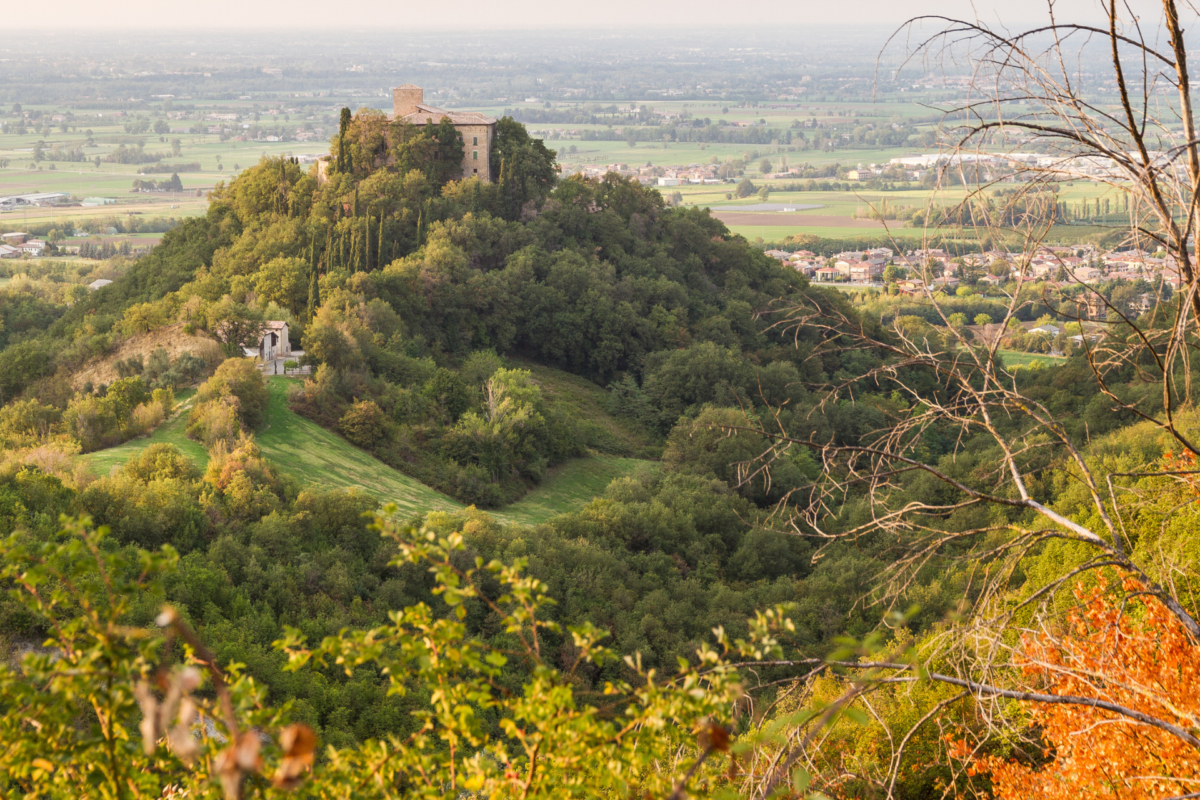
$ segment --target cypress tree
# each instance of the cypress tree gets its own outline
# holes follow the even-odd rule
[[[365,226],[366,228],[364,240],[365,251],[364,256],[364,267],[366,271],[371,271],[371,219],[368,214],[365,219]]]
[[[382,212],[379,217],[379,221],[378,242],[376,255],[377,259],[376,268],[382,268],[382,261],[384,257],[384,217]]]
[[[500,196],[501,216],[505,219],[510,219],[509,208],[508,176],[506,166],[506,159],[502,158],[497,182]]]
[[[423,242],[423,209],[419,210],[416,232],[416,248],[420,248]]]
[[[345,107],[341,111],[339,130],[339,147],[337,163],[337,168],[339,172],[349,171],[344,138],[351,120],[351,113],[349,108]]]
[[[314,318],[320,303],[318,276],[317,271],[315,268],[310,271],[310,278],[308,290],[307,321],[310,325]]]

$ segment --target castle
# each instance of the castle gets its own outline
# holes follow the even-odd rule
[[[444,118],[448,118],[463,138],[464,152],[462,167],[462,178],[476,177],[484,183],[491,182],[490,150],[495,134],[497,119],[478,112],[448,111],[423,103],[423,88],[407,84],[393,89],[393,112],[390,118],[417,125],[438,124]],[[332,157],[324,156],[317,163],[317,177],[319,185],[328,181],[328,171]]]
[[[464,178],[476,177],[485,182],[490,182],[490,150],[495,134],[497,119],[478,112],[446,111],[423,103],[423,88],[407,84],[393,89],[393,119],[420,125],[439,123],[442,118],[449,118],[463,138],[464,154],[462,174]]]

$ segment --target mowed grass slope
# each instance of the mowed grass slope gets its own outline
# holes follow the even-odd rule
[[[395,503],[401,512],[409,516],[423,515],[431,510],[455,510],[463,507],[460,503],[420,482],[395,470],[331,432],[289,410],[287,402],[287,386],[300,383],[299,379],[272,377],[269,381],[271,398],[265,422],[256,435],[260,449],[276,469],[295,478],[303,485],[311,484],[324,488],[358,488],[385,503]]]
[[[202,472],[207,467],[208,455],[202,445],[185,437],[185,430],[194,390],[178,391],[175,416],[160,426],[148,436],[135,439],[114,447],[89,454],[83,457],[94,473],[100,476],[107,475],[120,467],[143,449],[153,444],[168,443],[175,446],[192,460]]]
[[[288,388],[300,379],[273,377],[269,380],[270,402],[264,424],[255,434],[260,450],[276,470],[297,480],[303,486],[360,489],[384,503],[394,503],[405,517],[418,517],[432,511],[461,511],[463,504],[400,472],[315,423],[290,411],[287,401]],[[554,468],[544,482],[515,504],[489,512],[504,522],[535,525],[556,515],[576,510],[604,491],[612,480],[656,468],[653,462],[624,456],[650,454],[654,449],[645,434],[603,412],[604,390],[585,380],[540,365],[520,363],[533,372],[549,400],[597,427],[618,455],[598,455],[574,460]],[[150,435],[84,457],[96,475],[109,475],[150,444],[170,443],[192,459],[202,471],[207,465],[209,457],[201,445],[185,437],[191,390],[180,393],[179,414]]]
[[[662,449],[655,445],[646,431],[632,422],[612,416],[606,409],[608,391],[587,379],[563,371],[521,359],[512,359],[512,367],[529,370],[551,409],[567,415],[591,429],[598,450],[608,454],[644,458],[657,458]]]
[[[612,480],[634,476],[657,469],[657,463],[641,459],[597,455],[587,458],[575,459],[552,469],[543,482],[519,501],[504,508],[488,512],[501,521],[529,525],[535,525],[558,515],[577,511],[597,496],[603,495]]]
[[[422,483],[395,470],[329,431],[291,411],[287,404],[287,388],[298,379],[274,377],[269,380],[270,402],[264,424],[256,433],[256,440],[262,453],[278,471],[294,478],[303,486],[314,485],[323,488],[357,488],[384,502],[395,503],[406,516],[419,516],[433,510],[453,511],[462,508],[461,504]],[[149,445],[162,442],[172,444],[193,459],[202,470],[207,466],[208,457],[202,446],[185,437],[187,413],[186,408],[178,417],[158,428],[152,435],[86,456],[95,473],[103,475],[120,466]]]

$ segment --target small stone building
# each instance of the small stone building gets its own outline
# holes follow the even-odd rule
[[[291,355],[288,326],[285,321],[270,321],[265,324],[257,348],[244,347],[244,356],[251,358],[258,358],[265,364],[280,358],[285,358]]]

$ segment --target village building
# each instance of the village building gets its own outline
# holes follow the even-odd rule
[[[1108,308],[1103,297],[1093,292],[1088,291],[1077,299],[1080,316],[1086,319],[1099,320],[1106,320]]]
[[[101,278],[90,283],[87,288],[91,291],[95,291],[106,286],[111,285],[113,281]]]
[[[1060,333],[1062,329],[1052,323],[1046,323],[1029,329],[1029,333],[1040,333],[1045,334],[1051,337],[1055,337]]]

